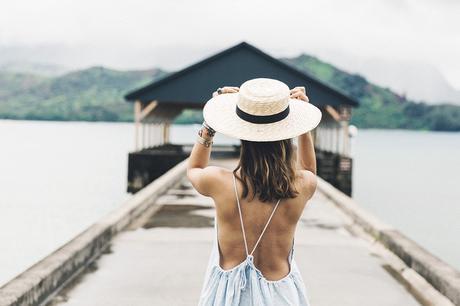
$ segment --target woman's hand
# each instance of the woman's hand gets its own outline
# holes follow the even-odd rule
[[[290,90],[290,98],[294,98],[302,100],[308,103],[309,101],[309,99],[306,93],[305,87],[301,86],[300,87],[296,87]]]
[[[226,87],[221,87],[221,94],[228,93],[235,93],[239,91],[239,87],[225,86]],[[212,95],[212,98],[220,94],[216,91],[214,91]]]

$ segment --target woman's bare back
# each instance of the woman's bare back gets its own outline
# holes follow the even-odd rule
[[[304,170],[298,170],[298,177],[294,183],[299,195],[295,198],[281,199],[279,204],[263,236],[253,254],[254,258],[254,265],[260,270],[267,280],[279,280],[288,274],[290,270],[289,264],[287,259],[292,246],[296,226],[305,207],[307,202],[311,197],[316,185],[314,173]],[[231,269],[245,260],[246,254],[233,182],[232,171],[227,169],[222,169],[220,180],[221,189],[213,197],[215,203],[217,220],[219,225],[218,238],[220,253],[220,265],[223,270]],[[271,214],[276,203],[263,203],[256,197],[249,202],[252,197],[251,185],[249,187],[249,195],[246,199],[241,198],[243,186],[241,182],[236,180],[241,209],[248,247],[248,251],[251,252]],[[236,176],[240,177],[237,171]]]

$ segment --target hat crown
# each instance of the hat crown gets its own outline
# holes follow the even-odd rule
[[[252,79],[245,82],[240,86],[237,104],[240,109],[247,113],[254,115],[272,115],[281,112],[286,109],[289,105],[290,90],[286,84],[278,80],[266,78],[255,78],[257,79]]]

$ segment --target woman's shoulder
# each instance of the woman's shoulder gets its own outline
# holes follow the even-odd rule
[[[207,196],[211,196],[218,190],[224,181],[225,183],[225,178],[228,174],[226,173],[230,170],[224,168],[212,165],[210,165],[200,169],[193,169],[193,172],[188,170],[187,172],[187,176],[189,180],[192,184],[195,189],[201,194]]]
[[[312,172],[308,170],[302,169],[297,169],[298,176],[299,180],[298,184],[303,193],[305,193],[307,197],[307,199],[310,199],[313,195],[317,187],[317,175]]]
[[[223,167],[217,166],[211,165],[213,166],[207,166],[206,168],[208,172],[209,182],[214,190],[214,192],[219,192],[220,189],[221,191],[222,186],[226,186],[231,182],[232,178],[232,170]]]
[[[296,183],[300,190],[302,194],[306,195],[308,199],[313,195],[316,189],[317,185],[317,176],[312,172],[308,170],[300,169],[296,169]],[[233,171],[224,167],[214,166],[208,166],[208,170],[213,182],[215,186],[228,186],[231,181],[232,183],[233,177],[232,179]]]

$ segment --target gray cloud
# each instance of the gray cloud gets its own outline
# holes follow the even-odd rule
[[[455,87],[460,88],[460,62],[457,58],[460,53],[460,42],[457,31],[460,27],[460,4],[453,0],[383,0],[375,1],[361,0],[349,1],[333,0],[311,1],[286,0],[274,2],[254,0],[239,0],[227,1],[205,0],[186,1],[182,0],[160,1],[136,0],[131,1],[101,0],[95,1],[47,0],[37,1],[15,0],[3,0],[0,15],[0,50],[3,60],[14,55],[36,60],[57,62],[69,66],[82,67],[96,64],[125,69],[154,66],[176,69],[242,40],[247,40],[276,56],[291,56],[303,52],[312,54],[352,71],[350,58],[424,62],[439,69]],[[365,67],[357,72],[366,73]]]

